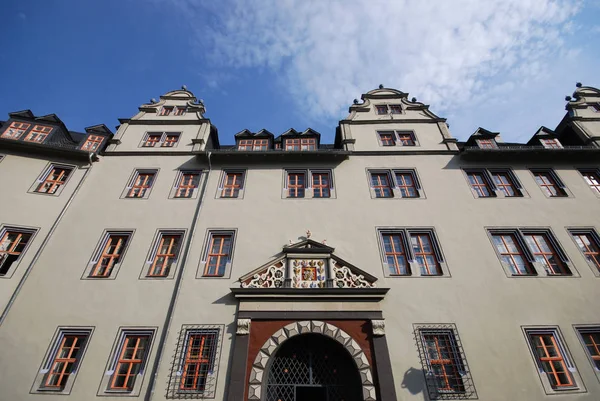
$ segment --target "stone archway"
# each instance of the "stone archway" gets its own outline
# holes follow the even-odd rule
[[[289,339],[300,334],[313,333],[324,335],[333,339],[340,343],[350,354],[356,365],[360,375],[362,390],[362,396],[364,401],[376,401],[376,396],[371,367],[369,362],[365,354],[357,342],[347,333],[331,323],[326,323],[322,321],[301,321],[288,324],[276,332],[263,344],[254,361],[250,375],[248,391],[248,400],[261,400],[266,379],[267,366],[271,358],[282,344]]]

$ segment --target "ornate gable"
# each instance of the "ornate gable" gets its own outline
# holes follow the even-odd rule
[[[284,246],[280,256],[240,278],[241,288],[294,288],[299,289],[322,288],[375,288],[376,278],[352,265],[333,254],[334,248],[310,239],[306,239],[297,243]]]

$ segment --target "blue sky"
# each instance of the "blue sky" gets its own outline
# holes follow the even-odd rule
[[[10,112],[29,108],[37,115],[56,113],[73,131],[102,122],[113,130],[120,118],[133,116],[139,105],[184,84],[208,106],[206,116],[217,126],[223,143],[233,143],[232,135],[245,128],[255,131],[264,127],[277,135],[291,127],[300,130],[310,127],[322,133],[325,142],[332,141],[337,122],[346,116],[351,101],[381,83],[407,92],[430,105],[433,112],[447,118],[453,135],[464,140],[479,126],[502,133],[505,140],[526,141],[541,124],[554,128],[564,114],[564,96],[572,93],[578,80],[589,86],[600,86],[600,1],[564,0],[430,0],[365,1],[343,0],[218,0],[105,0],[101,1],[49,0],[4,0],[0,34],[2,49],[0,53],[0,120]]]

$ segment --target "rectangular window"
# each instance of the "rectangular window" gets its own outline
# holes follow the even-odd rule
[[[399,275],[406,276],[410,275],[419,276],[439,276],[444,275],[442,265],[445,265],[440,248],[432,228],[393,228],[391,229],[383,228],[378,230],[380,245],[384,267],[384,274],[387,276],[395,276]]]
[[[223,175],[222,184],[220,195],[221,198],[238,198],[242,197],[242,192],[244,185],[244,178],[245,174],[241,171],[224,171]]]
[[[203,276],[208,277],[224,277],[228,266],[231,262],[231,258],[233,241],[233,233],[229,232],[210,232],[207,250],[205,258],[205,263],[206,263]]]
[[[159,113],[160,116],[167,116],[171,114],[173,112],[174,108],[173,106],[163,106]]]
[[[316,198],[329,198],[331,195],[330,189],[331,187],[331,178],[329,172],[311,172],[312,177],[313,197]]]
[[[558,335],[557,330],[553,329],[542,329],[540,330],[530,329],[525,330],[534,357],[541,374],[545,375],[548,381],[549,387],[553,390],[566,388],[567,389],[576,387],[576,383],[571,371],[572,370],[566,352]]]
[[[238,150],[245,151],[264,151],[268,150],[269,139],[245,139],[243,140],[239,140],[238,145]]]
[[[147,274],[148,277],[168,277],[177,263],[183,236],[183,233],[179,232],[160,232],[154,246],[149,259],[146,263],[150,265]]]
[[[305,190],[306,180],[305,182],[306,174],[303,172],[288,172],[287,177],[287,192],[288,190],[287,198],[304,198],[305,194]]]
[[[41,193],[58,195],[62,189],[70,175],[73,169],[71,167],[52,165],[51,164],[37,181],[34,192]]]
[[[404,234],[400,232],[397,233],[383,233],[381,234],[385,259],[390,275],[410,275],[410,265],[409,267],[404,238]]]
[[[162,147],[174,147],[177,143],[179,139],[179,133],[165,133],[164,136],[164,140],[161,146]]]
[[[292,138],[285,140],[285,150],[290,151],[313,151],[317,149],[316,144],[316,138]]]
[[[592,169],[586,169],[584,170],[579,170],[585,181],[596,195],[599,196],[600,194],[600,176],[598,170]]]
[[[415,146],[416,144],[414,133],[410,132],[401,131],[397,131],[398,141],[398,143],[402,145],[403,146]]]
[[[504,197],[521,197],[522,194],[515,181],[510,171],[506,171],[492,170],[490,173],[494,184],[496,188],[504,194]]]
[[[568,266],[569,261],[549,229],[510,229],[493,229],[489,230],[491,240],[502,264],[508,276],[516,276],[535,275],[543,273],[547,276],[568,276],[573,275]]]
[[[111,372],[108,379],[107,388],[108,392],[118,392],[133,393],[139,391],[139,385],[135,386],[139,379],[143,375],[145,366],[148,358],[154,331],[149,331],[125,330],[121,334],[113,356],[110,368]]]
[[[558,149],[562,148],[562,146],[558,139],[540,139],[540,141],[542,144],[544,148],[554,149]]]
[[[25,141],[41,143],[43,142],[52,130],[54,128],[47,126],[39,125],[35,125],[34,127],[25,138]]]
[[[373,188],[376,198],[393,198],[392,190],[390,182],[389,174],[386,172],[371,172],[371,187]]]
[[[402,172],[404,171],[395,171],[396,184],[402,198],[419,198],[419,193],[416,184],[414,173],[410,171]]]
[[[490,197],[494,197],[495,193],[492,188],[490,184],[489,180],[485,171],[466,171],[469,183],[474,194],[479,198]]]
[[[555,173],[551,170],[532,170],[536,182],[542,190],[547,197],[566,197],[567,195],[563,185],[559,180]]]
[[[111,277],[112,273],[115,272],[122,262],[123,258],[132,234],[131,232],[106,232],[103,236],[101,241],[90,264],[91,266],[88,277],[95,278],[106,278]]]
[[[382,146],[394,146],[396,145],[395,134],[393,131],[388,131],[384,132],[378,132],[379,138]]]
[[[433,247],[432,239],[430,233],[411,233],[410,235],[413,254],[420,269],[422,275],[439,275],[440,273],[439,264],[435,253]]]
[[[393,114],[400,114],[402,113],[402,109],[401,105],[391,105],[389,107],[392,115]]]
[[[161,141],[162,133],[148,133],[146,137],[146,139],[143,144],[143,147],[153,147]]]
[[[71,390],[92,333],[93,329],[89,327],[59,327],[52,340],[49,348],[45,356],[32,388],[32,392],[40,393],[45,392],[51,392],[63,394],[69,394]]]
[[[13,139],[19,139],[26,130],[31,126],[28,123],[12,122],[8,128],[2,133],[2,137],[4,138]]]
[[[476,399],[477,396],[460,339],[455,324],[437,324],[423,325],[414,325],[418,348],[426,384],[430,399]]]
[[[11,267],[16,266],[16,264],[21,258],[34,235],[35,231],[31,230],[22,229],[14,227],[3,227],[0,231],[0,277],[4,276],[8,276],[13,273]]]
[[[85,142],[82,146],[81,149],[85,151],[94,152],[98,150],[104,139],[104,137],[103,136],[93,135],[89,135]]]
[[[136,170],[126,190],[125,198],[148,198],[157,173],[157,170]]]
[[[285,150],[290,151],[299,151],[300,149],[300,139],[288,139],[286,140],[285,141]]]
[[[140,146],[143,147],[155,147],[158,145],[161,147],[175,147],[179,140],[181,132],[148,132],[145,136],[143,141]]]
[[[575,329],[579,335],[585,350],[597,376],[598,376],[600,380],[600,327],[580,327]]]
[[[248,140],[244,139],[246,140],[239,140],[238,145],[238,150],[245,151],[249,151],[253,150],[253,140]]]
[[[180,332],[177,343],[172,370],[169,379],[167,393],[167,398],[176,399],[201,398],[214,398],[215,395],[219,361],[222,344],[222,334],[225,326],[219,325],[184,325]]]
[[[201,172],[197,171],[181,171],[178,176],[176,182],[175,190],[172,197],[177,198],[192,198],[196,196],[199,185],[200,180]]]
[[[573,229],[569,231],[574,240],[588,263],[594,270],[595,274],[600,274],[600,238],[594,229]]]
[[[378,115],[384,115],[388,113],[388,109],[387,105],[376,105],[376,111]]]
[[[476,142],[477,143],[479,148],[484,149],[492,149],[497,148],[497,145],[495,140],[493,139],[477,139]]]
[[[185,106],[176,106],[174,110],[174,115],[177,116],[185,115],[186,111],[187,111],[187,107]]]

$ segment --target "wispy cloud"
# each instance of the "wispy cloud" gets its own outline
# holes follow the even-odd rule
[[[340,118],[353,98],[381,83],[417,95],[420,101],[431,103],[438,114],[461,115],[461,108],[479,101],[503,103],[506,95],[553,78],[556,73],[556,61],[566,56],[567,48],[565,41],[573,33],[572,22],[584,3],[565,0],[416,0],[392,1],[380,0],[362,1],[336,0],[226,0],[217,6],[193,0],[165,0],[176,4],[197,32],[196,39],[203,49],[210,49],[211,56],[219,65],[232,68],[253,67],[272,69],[281,77],[281,82],[313,118]],[[194,24],[202,16],[203,24]]]

